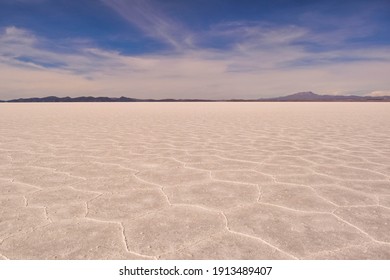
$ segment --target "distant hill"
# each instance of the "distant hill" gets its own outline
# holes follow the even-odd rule
[[[49,103],[56,102],[196,102],[215,101],[213,100],[187,99],[140,99],[124,97],[123,96],[119,98],[113,97],[95,97],[89,96],[73,97],[65,97],[47,96],[49,97],[36,98],[38,97],[28,98],[24,98],[14,99],[6,101],[0,101],[1,102],[20,103],[43,102],[51,102]]]
[[[94,97],[90,96],[72,97],[61,97],[51,96],[39,98],[35,97],[31,98],[22,98],[5,101],[0,101],[0,102],[17,103],[46,102],[390,102],[390,96],[379,96],[375,97],[371,96],[361,96],[351,95],[347,96],[339,95],[319,95],[309,91],[310,92],[300,92],[285,96],[272,98],[248,99],[232,99],[222,100],[200,99],[140,99],[124,97]]]
[[[124,97],[117,98],[105,97],[94,97],[90,96],[84,97],[86,96],[70,98],[72,97],[65,97],[47,96],[49,97],[37,98],[36,97],[30,98],[22,98],[5,101],[15,103],[20,102],[72,102],[133,102],[137,101],[137,99]]]
[[[339,101],[346,102],[352,102],[356,101],[360,102],[371,101],[390,101],[390,96],[379,96],[375,97],[371,96],[365,96],[347,95],[349,96],[341,95],[319,95],[312,92],[301,92],[281,97],[272,98],[264,99],[257,99],[260,101],[281,101],[300,102],[298,101],[305,102],[303,101],[312,102],[341,102]]]

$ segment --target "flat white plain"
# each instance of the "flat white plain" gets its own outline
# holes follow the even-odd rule
[[[240,103],[88,103],[0,104],[0,258],[7,259],[390,259],[390,129],[390,103]]]

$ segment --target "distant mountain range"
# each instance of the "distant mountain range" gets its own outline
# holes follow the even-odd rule
[[[390,102],[390,96],[362,96],[350,95],[346,96],[340,95],[319,95],[312,92],[301,92],[285,96],[272,98],[248,99],[231,99],[223,100],[201,99],[140,99],[124,97],[117,98],[113,97],[94,97],[90,96],[74,97],[61,97],[51,96],[39,98],[21,98],[4,101],[0,100],[0,102],[17,103],[46,102]]]
[[[73,97],[65,97],[47,96],[49,97],[36,98],[38,97],[28,98],[23,98],[15,99],[4,101],[0,100],[0,102],[15,103],[20,103],[51,102],[49,103],[58,102],[206,102],[210,101],[211,102],[216,100],[191,99],[140,99],[124,97],[123,96],[119,98],[115,97],[95,97],[89,96]]]
[[[337,101],[350,102],[358,101],[362,102],[369,101],[390,101],[390,96],[371,96],[341,95],[319,95],[312,92],[301,92],[281,97],[272,98],[264,99],[257,99],[260,101],[288,101],[293,102],[306,101],[329,102],[333,102]]]

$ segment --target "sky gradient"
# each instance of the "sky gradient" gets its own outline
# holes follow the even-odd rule
[[[76,1],[54,0],[0,0],[0,99],[56,95],[61,97],[82,95],[145,98],[255,98],[279,96],[302,91],[311,91],[322,94],[390,95],[390,0],[352,1],[304,1],[270,0],[266,1],[198,0],[82,0]]]

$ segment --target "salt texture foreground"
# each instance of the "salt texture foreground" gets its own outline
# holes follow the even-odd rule
[[[0,258],[7,259],[390,259],[390,103],[105,103],[85,104],[0,104]]]

